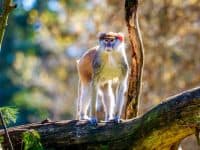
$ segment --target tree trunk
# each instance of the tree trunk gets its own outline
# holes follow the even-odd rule
[[[2,11],[3,11],[1,15],[0,13],[0,50],[1,48],[2,42],[6,26],[7,26],[7,22],[9,14],[15,7],[16,9],[16,5],[11,5],[11,0],[5,0],[2,7]]]
[[[128,119],[132,118],[137,116],[138,110],[138,102],[140,97],[141,83],[142,77],[142,73],[144,57],[143,51],[144,52],[143,44],[140,32],[140,30],[138,22],[138,11],[137,13],[138,7],[138,0],[126,0],[125,3],[125,19],[128,30],[128,32],[130,44],[132,54],[131,59],[131,65],[130,67],[131,71],[129,77],[128,89],[127,96],[127,103],[125,107],[125,118]]]
[[[39,123],[31,124],[10,128],[8,130],[15,149],[20,148],[22,143],[22,133],[34,129],[40,134],[42,143],[45,148],[66,149],[107,149],[111,150],[122,149],[149,149],[147,150],[156,149],[170,149],[173,144],[180,141],[186,137],[195,133],[196,129],[200,129],[200,87],[197,88],[190,90],[170,98],[169,98],[164,102],[155,107],[143,115],[135,119],[128,120],[118,124],[112,123],[100,123],[96,126],[93,126],[86,122],[74,120],[55,122]],[[8,142],[4,141],[2,144],[4,148],[8,148]],[[4,130],[0,130],[0,136],[5,136]]]

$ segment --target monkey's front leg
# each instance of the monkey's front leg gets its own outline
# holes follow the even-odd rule
[[[120,82],[117,89],[116,101],[115,110],[115,114],[114,118],[115,122],[119,123],[120,121],[122,110],[126,99],[125,94],[125,92],[127,88],[127,77],[125,77],[125,79]]]
[[[89,120],[92,125],[97,125],[96,111],[96,107],[97,95],[97,90],[98,92],[97,86],[95,81],[93,81],[92,84],[92,91],[91,106],[91,116]]]

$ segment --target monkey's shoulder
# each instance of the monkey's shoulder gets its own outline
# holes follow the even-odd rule
[[[92,59],[90,60],[94,59],[94,58],[97,53],[98,46],[97,46],[95,47],[94,47],[90,49],[89,49],[82,55],[81,59],[88,58]]]
[[[95,58],[97,53],[97,48],[99,47],[94,47],[88,50],[81,56],[79,60],[77,60],[77,65],[80,67],[85,67],[93,69],[90,67],[92,67],[92,63]]]

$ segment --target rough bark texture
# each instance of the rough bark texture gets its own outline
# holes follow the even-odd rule
[[[22,143],[21,141],[22,133],[29,130],[33,129],[39,132],[43,146],[48,149],[50,148],[61,149],[98,149],[114,149],[112,150],[121,149],[149,149],[147,150],[156,149],[170,149],[173,144],[177,142],[190,135],[195,133],[196,129],[200,129],[200,87],[190,90],[170,98],[169,98],[164,102],[155,107],[142,116],[135,119],[128,120],[124,122],[118,124],[110,123],[99,123],[98,126],[92,126],[86,122],[81,122],[76,120],[55,122],[43,123],[45,124],[38,123],[20,126],[8,129],[12,141],[15,148],[20,148]],[[4,130],[0,130],[0,136],[5,136]],[[8,147],[8,143],[6,141],[2,144],[5,148]]]
[[[128,119],[132,118],[137,116],[138,110],[138,103],[140,96],[141,83],[142,77],[143,61],[144,59],[142,38],[141,37],[140,30],[138,22],[138,11],[137,13],[138,5],[138,0],[126,0],[125,3],[125,20],[127,25],[130,43],[131,50],[132,54],[131,59],[131,65],[130,67],[131,71],[129,77],[128,90],[127,99],[127,103],[125,109],[125,118]]]
[[[5,0],[2,6],[0,4],[0,7],[2,7],[2,14],[0,14],[0,50],[1,52],[1,47],[4,35],[5,29],[7,25],[7,22],[9,14],[15,7],[16,9],[16,5],[11,5],[11,2],[13,1],[9,0]],[[6,131],[6,135],[5,137],[7,140],[9,144],[8,148],[12,150],[13,150],[13,148],[12,144],[10,140],[9,133],[8,135],[6,127],[3,117],[2,112],[0,112],[0,118],[2,119],[0,119],[3,126],[4,128],[5,133]]]
[[[11,5],[12,0],[4,0],[3,6],[2,6],[3,8],[2,9],[3,11],[1,15],[0,13],[0,48],[1,50],[1,46],[5,30],[6,26],[7,26],[7,22],[9,14],[15,7],[16,9],[16,5]]]

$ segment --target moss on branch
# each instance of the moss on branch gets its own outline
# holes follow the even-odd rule
[[[0,50],[1,48],[2,42],[4,35],[5,29],[7,25],[7,22],[9,14],[14,8],[16,8],[17,5],[13,4],[15,5],[11,4],[12,0],[4,0],[2,11],[2,14],[0,14]]]

